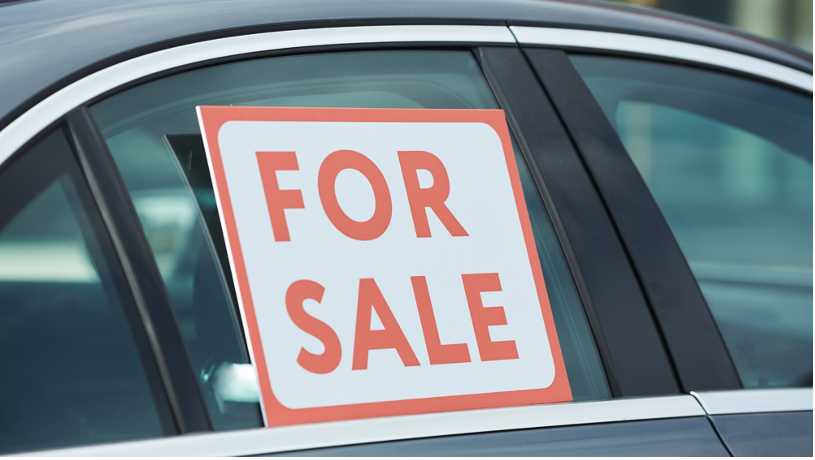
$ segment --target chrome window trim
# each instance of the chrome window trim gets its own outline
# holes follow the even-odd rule
[[[721,49],[679,41],[627,34],[573,29],[528,27],[522,26],[509,26],[520,45],[543,45],[576,48],[619,51],[654,56],[659,56],[704,64],[738,71],[777,81],[811,92],[813,91],[813,75],[765,60]]]
[[[766,389],[701,392],[690,392],[699,402],[708,415],[773,412],[802,411],[813,411],[813,388],[797,388],[795,389]]]
[[[185,435],[148,440],[35,452],[26,455],[37,456],[238,456],[397,440],[509,430],[654,419],[705,416],[704,412],[698,402],[690,395],[639,398],[529,406],[436,413],[326,423],[214,433]]]
[[[104,93],[137,79],[189,64],[225,57],[266,51],[332,45],[375,43],[439,42],[444,43],[516,43],[513,34],[503,26],[454,25],[397,25],[393,26],[369,26],[294,30],[254,34],[210,40],[171,48],[137,57],[114,65],[87,76],[55,92],[13,121],[0,132],[0,165],[30,139],[71,110]]]

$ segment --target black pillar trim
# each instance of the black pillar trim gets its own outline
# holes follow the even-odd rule
[[[660,210],[613,127],[563,50],[525,48],[525,52],[543,84],[595,182],[624,243],[665,341],[684,392],[737,389],[742,385],[718,328],[685,258]]]
[[[614,397],[677,394],[679,388],[655,324],[624,250],[595,187],[549,99],[520,48],[484,47],[476,49],[476,53],[487,80],[503,109],[544,201],[572,272]]]
[[[179,433],[212,431],[207,411],[161,276],[131,200],[110,153],[89,113],[86,108],[81,107],[69,113],[66,117],[67,132],[71,143],[119,259],[156,362]]]

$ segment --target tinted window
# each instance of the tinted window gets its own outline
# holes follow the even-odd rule
[[[574,63],[619,134],[629,154],[652,193],[686,257],[715,318],[745,387],[812,386],[812,269],[813,263],[812,98],[738,77],[678,66],[625,59],[579,56],[571,56]]]
[[[245,355],[214,356],[220,348],[236,348],[239,334],[205,335],[200,328],[209,321],[199,318],[200,305],[193,292],[201,282],[204,271],[187,270],[184,278],[178,274],[185,260],[207,259],[207,285],[213,294],[206,296],[224,312],[233,312],[234,291],[227,295],[231,277],[195,109],[195,105],[240,105],[251,106],[472,109],[494,109],[498,107],[471,53],[446,51],[393,51],[320,54],[254,60],[190,71],[130,89],[91,108],[132,195],[162,271],[195,364],[203,373],[207,359],[217,367],[222,362],[245,363]],[[569,271],[546,212],[523,159],[517,156],[522,182],[572,391],[576,399],[608,398],[609,393],[593,339]],[[221,408],[209,407],[214,419]],[[229,276],[221,282],[221,271]]]
[[[0,396],[0,452],[6,452],[160,436],[174,431],[164,396],[143,332],[109,241],[63,135],[59,131],[46,138],[7,167],[0,176],[0,345],[0,366],[2,377]]]

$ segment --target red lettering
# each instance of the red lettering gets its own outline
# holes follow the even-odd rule
[[[392,348],[396,350],[405,366],[416,366],[420,364],[381,292],[372,278],[360,279],[352,369],[357,370],[367,369],[369,350],[388,349]],[[384,327],[383,330],[370,330],[372,312],[372,308],[375,310]]]
[[[320,340],[326,349],[319,356],[301,348],[297,361],[305,370],[319,374],[326,374],[335,370],[341,361],[341,344],[334,330],[328,325],[305,312],[303,303],[306,299],[310,299],[321,302],[325,288],[314,281],[304,280],[298,280],[291,284],[286,293],[285,300],[288,314],[297,327]]]
[[[399,151],[398,155],[416,234],[420,238],[431,236],[425,208],[430,208],[452,236],[469,236],[466,231],[445,204],[450,192],[450,186],[446,168],[439,158],[429,152],[419,151]],[[420,188],[418,174],[419,169],[429,171],[433,178],[433,185],[427,188]]]
[[[368,158],[361,153],[350,150],[339,150],[328,155],[321,165],[318,174],[318,191],[327,217],[338,230],[347,236],[356,240],[367,241],[375,239],[382,235],[388,227],[392,216],[392,205],[390,192],[384,176],[375,164]],[[375,212],[369,220],[362,222],[355,221],[345,214],[338,203],[335,191],[335,182],[338,174],[345,169],[355,169],[364,175],[372,187],[375,198]]]
[[[503,307],[484,307],[481,297],[481,293],[502,291],[500,280],[497,273],[486,273],[484,274],[466,274],[462,275],[463,282],[480,356],[482,361],[518,359],[518,354],[514,340],[494,342],[491,340],[488,327],[492,325],[506,325],[507,321]]]
[[[425,340],[431,365],[441,364],[464,363],[471,361],[467,345],[466,343],[452,344],[441,345],[434,313],[430,298],[426,280],[424,276],[411,277],[411,282],[413,287]]]
[[[295,152],[256,152],[257,158],[275,241],[290,241],[290,237],[284,210],[289,209],[303,209],[304,205],[301,190],[280,190],[276,174],[277,171],[294,171],[299,170]]]

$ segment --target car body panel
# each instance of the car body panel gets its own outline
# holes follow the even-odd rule
[[[722,440],[734,456],[782,456],[811,457],[813,453],[813,414],[810,410],[800,412],[788,412],[749,414],[719,415],[710,417],[711,421],[720,435]]]

